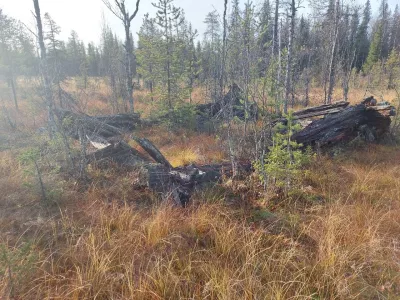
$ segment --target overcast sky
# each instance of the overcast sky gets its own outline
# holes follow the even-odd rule
[[[101,21],[103,12],[109,24],[118,35],[123,36],[123,26],[118,19],[107,10],[101,0],[40,0],[41,14],[48,12],[62,29],[62,38],[66,40],[72,30],[77,31],[79,37],[87,43],[91,41],[96,43],[99,41],[101,26]],[[214,9],[222,14],[223,8],[223,0],[174,0],[175,5],[184,9],[187,18],[201,34],[204,32],[205,27],[203,22],[206,14]],[[0,0],[0,8],[2,8],[5,14],[22,21],[28,26],[33,28],[34,23],[32,14],[33,4],[33,0]],[[132,30],[135,35],[135,39],[145,13],[155,14],[155,8],[150,4],[156,0],[141,0],[139,12],[132,24]],[[134,11],[135,0],[126,0],[127,5],[130,9],[130,11]],[[376,12],[379,6],[379,0],[371,0],[373,11]],[[394,8],[395,4],[400,0],[389,0],[390,7]],[[253,3],[258,4],[263,0],[253,0]],[[363,3],[367,0],[354,0],[358,3]],[[303,1],[305,7],[309,1]],[[241,3],[248,0],[242,0]]]

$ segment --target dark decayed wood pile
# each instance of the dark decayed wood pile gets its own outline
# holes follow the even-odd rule
[[[227,177],[232,176],[231,164],[220,164],[197,166],[195,165],[173,168],[166,158],[162,154],[147,138],[133,138],[143,150],[147,153],[149,157],[144,155],[126,143],[122,141],[115,143],[100,149],[88,155],[88,162],[94,164],[104,167],[115,164],[135,170],[140,174],[140,179],[136,184],[140,186],[146,186],[155,192],[160,193],[165,197],[171,197],[178,205],[185,205],[196,188],[208,183],[218,183],[223,176]],[[238,163],[238,172],[249,172],[252,168],[251,163]]]
[[[245,102],[242,89],[234,82],[229,88],[228,92],[218,101],[210,103],[194,105],[196,128],[200,131],[206,131],[209,129],[210,121],[214,124],[219,124],[223,120],[238,118],[242,120],[249,119],[253,119],[257,118],[257,105],[253,102]],[[153,125],[165,120],[170,120],[177,117],[173,112],[168,112],[154,120],[144,120],[143,124]]]
[[[246,115],[250,119],[256,117],[257,113],[257,108],[255,103],[245,103],[242,89],[235,83],[233,83],[226,94],[221,100],[214,103],[201,104],[196,106],[197,111],[199,116],[202,117],[200,120],[205,118],[212,119],[210,118],[218,119],[234,117],[244,120]],[[232,108],[232,111],[229,110]]]
[[[137,170],[141,175],[140,185],[148,187],[152,190],[160,193],[165,197],[171,197],[178,204],[185,205],[196,188],[208,183],[216,183],[224,176],[232,176],[231,164],[220,164],[200,166],[193,165],[177,168],[173,168],[170,163],[163,155],[155,145],[145,138],[132,137],[143,150],[143,154],[122,140],[121,134],[134,129],[140,121],[138,116],[123,115],[94,117],[86,115],[81,115],[66,111],[61,111],[62,117],[68,124],[67,131],[72,137],[77,138],[79,126],[84,126],[87,139],[97,150],[89,154],[87,158],[89,163],[107,167],[111,163]],[[387,103],[378,103],[372,96],[364,100],[358,105],[350,106],[348,102],[340,102],[308,108],[293,113],[294,119],[298,122],[310,119],[309,124],[292,136],[294,140],[305,145],[330,146],[341,142],[346,142],[358,136],[362,136],[368,141],[376,141],[388,131],[391,121],[390,117],[396,113],[394,107]],[[237,164],[240,173],[249,173],[253,169],[250,162]],[[286,119],[282,118],[273,122],[286,122]]]
[[[313,145],[324,146],[333,145],[342,142],[347,142],[359,136],[363,137],[367,141],[371,142],[379,140],[385,133],[389,131],[391,121],[390,117],[395,115],[395,108],[386,102],[378,103],[372,96],[363,100],[359,105],[341,107],[337,112],[329,106],[325,107],[325,114],[323,114],[324,110],[319,110],[318,113],[325,116],[324,118],[315,120],[308,125],[304,129],[293,135],[294,140],[305,145]],[[310,111],[304,114],[310,115]]]

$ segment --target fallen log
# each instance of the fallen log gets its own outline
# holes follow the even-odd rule
[[[232,177],[231,164],[221,164],[200,166],[192,165],[174,169],[158,148],[145,138],[132,138],[141,146],[148,156],[142,154],[124,141],[111,141],[110,137],[114,137],[116,133],[121,134],[125,128],[130,128],[132,120],[128,121],[123,117],[124,121],[110,120],[107,116],[93,117],[85,115],[74,116],[78,127],[84,122],[88,140],[99,150],[88,155],[88,162],[102,165],[112,163],[137,170],[141,177],[140,184],[166,197],[172,197],[177,204],[186,205],[194,191],[207,183],[218,183],[223,176]],[[300,121],[304,122],[307,118],[321,116],[325,117],[313,121],[302,130],[292,136],[293,140],[304,145],[314,145],[325,146],[352,139],[359,135],[363,135],[368,141],[376,140],[388,131],[391,121],[390,117],[396,113],[391,105],[385,103],[379,106],[373,98],[369,97],[360,104],[353,106],[349,106],[348,102],[341,102],[304,109],[293,114]],[[237,166],[242,173],[247,173],[252,171],[251,163],[242,163]],[[287,121],[279,119],[283,122]]]
[[[128,167],[136,167],[145,164],[151,163],[151,160],[132,147],[124,141],[121,141],[114,144],[112,144],[104,148],[87,155],[87,159],[88,163],[95,164],[101,166],[109,166],[110,163],[115,163],[121,166]]]
[[[309,107],[305,109],[293,112],[293,119],[294,121],[312,118],[315,117],[324,116],[332,114],[336,114],[342,112],[349,104],[349,102],[345,101],[341,101],[331,104],[326,104],[318,106],[310,107]],[[285,124],[288,120],[284,117],[271,122],[274,124],[276,124],[280,122]]]
[[[140,116],[137,114],[123,114],[111,115],[91,116],[84,114],[75,113],[71,111],[58,109],[57,114],[58,117],[61,121],[67,134],[76,139],[78,139],[78,132],[79,128],[83,128],[86,135],[90,137],[94,137],[110,140],[134,129],[140,124]]]
[[[328,112],[328,114],[330,110],[337,109],[342,109],[346,108],[349,104],[349,102],[345,101],[339,101],[331,104],[326,104],[318,106],[310,107],[294,112],[293,115],[294,116],[298,117],[299,119],[310,114],[321,112],[322,113]]]
[[[157,148],[147,139],[146,138],[132,137],[154,160],[158,163],[163,165],[168,168],[172,168],[172,166],[169,162]]]
[[[361,134],[369,142],[379,140],[389,130],[391,122],[390,116],[395,114],[394,106],[386,105],[376,105],[376,101],[372,97],[368,97],[361,103],[357,105],[348,107],[337,113],[333,114],[327,114],[324,118],[313,121],[301,131],[294,134],[292,138],[297,142],[306,145],[315,145],[324,146],[336,144],[340,142],[350,141]]]

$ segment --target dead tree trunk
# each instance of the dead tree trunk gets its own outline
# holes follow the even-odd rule
[[[223,24],[223,39],[222,52],[221,71],[219,82],[220,88],[219,98],[222,98],[224,87],[225,66],[226,56],[226,43],[227,23],[226,19],[227,9],[227,0],[224,0],[224,5]]]
[[[163,155],[148,139],[144,138],[133,137],[133,138],[149,155],[158,163],[163,165],[168,168],[172,168],[172,166],[169,162]]]
[[[53,103],[53,98],[51,85],[51,81],[49,77],[47,65],[46,50],[44,42],[42,23],[41,18],[40,11],[39,0],[33,0],[35,11],[35,16],[37,24],[38,34],[38,41],[40,49],[40,69],[43,80],[44,85],[45,99],[48,112],[48,123],[49,135],[51,139],[53,137],[55,124],[54,118]]]
[[[63,110],[58,110],[57,113],[61,123],[64,123],[66,133],[73,138],[77,138],[79,126],[83,126],[85,129],[86,135],[92,138],[99,138],[107,141],[135,129],[140,123],[140,118],[138,114],[122,114],[114,115],[92,116],[82,114],[78,114],[71,111]]]
[[[20,109],[19,108],[18,105],[16,89],[16,85],[15,80],[13,74],[10,79],[10,83],[12,91],[14,103],[16,110]]]
[[[287,62],[285,80],[285,97],[284,108],[284,112],[286,115],[288,111],[289,95],[291,91],[291,87],[292,59],[292,47],[294,35],[295,26],[296,6],[295,0],[292,0],[290,5],[291,15],[289,16],[290,20],[289,40],[288,43]]]
[[[332,47],[330,56],[329,71],[329,78],[328,93],[326,101],[326,104],[330,104],[332,101],[332,96],[333,90],[335,83],[335,79],[336,57],[339,31],[340,11],[340,0],[336,0],[335,5],[335,12],[334,27],[332,37]]]
[[[128,101],[130,107],[130,111],[133,115],[134,111],[133,86],[133,41],[131,40],[130,31],[130,22],[128,18],[124,18],[125,34],[125,41],[126,59],[125,57],[126,63],[125,67],[126,69],[126,85]]]
[[[140,0],[136,0],[136,7],[134,13],[132,14],[129,13],[125,6],[125,0],[114,0],[116,7],[112,5],[108,0],[103,0],[103,2],[111,12],[121,20],[124,26],[125,34],[125,42],[124,46],[125,50],[125,61],[126,83],[126,97],[125,101],[129,103],[130,107],[130,111],[133,115],[134,111],[134,106],[133,89],[134,91],[133,82],[133,42],[131,36],[131,32],[130,28],[132,21],[136,16],[139,9]]]
[[[278,54],[279,49],[278,46],[278,30],[279,6],[279,0],[276,0],[275,3],[274,23],[273,30],[273,42],[272,40],[273,45],[272,50],[273,48],[273,55],[275,58]]]

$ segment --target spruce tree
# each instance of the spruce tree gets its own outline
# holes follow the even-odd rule
[[[371,19],[371,7],[370,0],[367,0],[364,8],[363,13],[362,21],[358,29],[356,39],[356,61],[355,65],[358,70],[360,70],[365,62],[368,56],[369,51],[370,43],[368,36],[369,23]]]
[[[47,49],[48,69],[51,75],[52,80],[57,89],[57,95],[60,106],[63,107],[64,103],[63,104],[61,83],[65,78],[65,74],[63,70],[65,67],[66,62],[65,60],[64,43],[57,37],[61,34],[61,29],[51,17],[47,12],[44,16],[46,33],[45,34],[45,40],[47,44]]]
[[[374,32],[371,44],[369,50],[368,56],[364,65],[363,66],[363,71],[364,73],[368,73],[372,68],[375,63],[380,59],[381,48],[381,44],[383,32],[383,25],[380,21],[377,25],[376,31]]]
[[[173,70],[174,48],[173,50],[174,45],[173,32],[177,31],[180,24],[177,21],[182,13],[181,9],[176,7],[172,4],[174,0],[158,0],[158,3],[151,3],[157,9],[156,20],[156,24],[160,26],[163,35],[164,41],[164,51],[163,59],[165,63],[166,71],[166,83],[167,87],[166,98],[169,108],[172,109],[173,101],[173,90],[177,91],[177,81]]]

